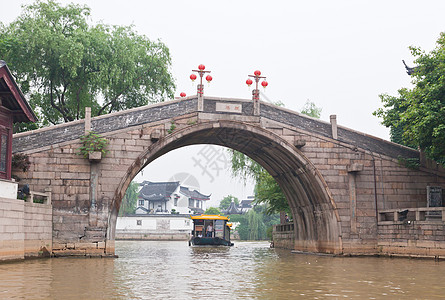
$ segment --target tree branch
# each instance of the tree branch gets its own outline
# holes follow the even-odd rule
[[[50,100],[51,106],[57,110],[58,112],[62,114],[63,117],[63,113],[60,107],[56,104],[54,100],[53,89],[53,82],[51,79],[50,84]],[[56,92],[57,94],[57,89]],[[55,124],[57,123],[52,123]]]

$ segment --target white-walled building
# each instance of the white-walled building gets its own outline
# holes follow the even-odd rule
[[[206,209],[206,201],[210,200],[210,195],[205,195],[195,190],[191,190],[187,187],[181,186],[179,182],[155,182],[145,181],[141,184],[142,188],[139,192],[138,201],[138,206],[136,210],[136,214],[170,214],[172,211],[180,214],[202,214]]]

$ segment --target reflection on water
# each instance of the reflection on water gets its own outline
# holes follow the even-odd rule
[[[238,242],[232,248],[191,248],[184,242],[117,241],[115,246],[119,259],[90,259],[68,258],[37,260],[14,263],[0,264],[0,299],[196,299],[206,297],[232,299],[294,299],[298,298],[317,299],[337,299],[341,298],[358,299],[397,299],[401,298],[414,299],[439,299],[445,296],[445,262],[435,262],[431,260],[368,258],[343,258],[323,256],[292,254],[288,251],[268,248],[268,243]]]

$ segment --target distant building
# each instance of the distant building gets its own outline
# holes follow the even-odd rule
[[[234,201],[232,201],[227,210],[226,209],[223,213],[227,215],[242,214],[242,212],[237,206]]]
[[[245,214],[246,213],[253,208],[252,203],[253,205],[254,198],[253,196],[249,196],[248,199],[244,200],[241,201],[239,205],[236,205],[234,201],[232,201],[227,210],[224,210],[223,213],[227,215],[241,214]]]
[[[253,206],[254,196],[248,196],[246,200],[242,200],[239,206],[239,208],[243,214],[246,213],[253,208]]]
[[[156,182],[144,181],[141,185],[142,187],[139,192],[138,199],[138,206],[136,210],[136,214],[171,214],[173,211],[180,214],[199,214],[204,212],[206,208],[206,201],[210,200],[210,195],[205,195],[195,190],[191,190],[187,187],[181,186],[179,182]]]

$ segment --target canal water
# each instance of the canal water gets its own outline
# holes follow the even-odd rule
[[[267,242],[236,242],[235,246],[230,248],[191,248],[184,242],[116,241],[117,259],[93,259],[65,258],[32,260],[21,262],[0,264],[0,299],[200,299],[204,298],[219,299],[418,299],[445,299],[445,261],[439,262],[415,259],[360,257],[354,258],[293,254],[286,250],[270,249]]]

